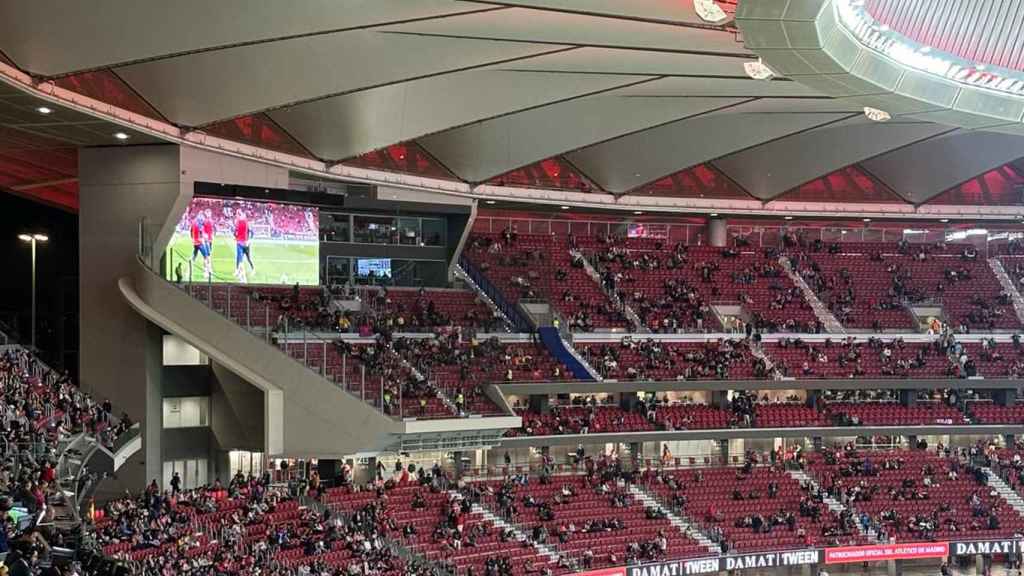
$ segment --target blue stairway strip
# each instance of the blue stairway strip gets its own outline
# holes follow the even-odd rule
[[[573,356],[563,343],[556,328],[552,327],[541,327],[538,332],[543,343],[552,356],[560,361],[569,368],[575,378],[579,380],[590,381],[594,380],[582,363]]]
[[[518,331],[528,331],[530,328],[530,324],[517,307],[509,302],[501,291],[496,288],[489,280],[474,264],[464,257],[460,257],[460,265],[469,276],[492,301],[510,320]]]

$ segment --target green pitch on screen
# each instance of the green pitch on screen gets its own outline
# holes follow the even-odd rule
[[[251,284],[290,284],[315,285],[319,283],[319,243],[315,241],[305,241],[277,240],[257,237],[250,242],[250,250],[256,273],[249,270],[247,262],[243,261],[246,270],[247,282]],[[215,237],[212,254],[213,282],[237,283],[235,271],[236,244],[230,237]],[[170,280],[175,280],[175,270],[179,262],[183,264],[184,281],[188,281],[188,272],[193,250],[191,237],[186,233],[175,232],[167,249],[165,275]],[[202,257],[198,254],[193,265],[192,282],[205,282]]]

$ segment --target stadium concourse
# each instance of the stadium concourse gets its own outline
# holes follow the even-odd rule
[[[0,576],[393,576],[1017,575],[1024,564],[1024,105],[1024,2],[943,0],[337,0],[322,2],[3,0],[0,4],[0,210],[5,277],[0,298]],[[34,202],[6,211],[8,193]]]

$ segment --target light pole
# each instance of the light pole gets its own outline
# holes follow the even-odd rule
[[[36,345],[36,254],[37,243],[49,241],[47,235],[36,233],[34,234],[21,234],[17,237],[23,241],[31,244],[32,278],[31,315],[31,349],[35,351]]]

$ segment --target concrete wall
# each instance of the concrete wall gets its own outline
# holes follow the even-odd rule
[[[82,149],[79,155],[80,201],[80,377],[83,388],[98,398],[108,398],[133,418],[143,420],[143,450],[130,461],[119,475],[126,488],[136,488],[147,478],[158,477],[160,468],[160,397],[161,350],[160,331],[156,331],[124,302],[117,288],[117,280],[135,268],[138,248],[138,223],[143,217],[162,224],[191,198],[190,190],[181,182],[179,148],[171,145]]]
[[[294,457],[337,457],[362,451],[383,449],[394,440],[393,436],[404,429],[402,424],[382,415],[375,409],[289,358],[278,350],[197,301],[139,264],[133,277],[121,281],[121,291],[137,310],[170,332],[177,334],[211,358],[258,387],[266,395],[264,399],[265,452],[270,456],[284,454]]]
[[[101,485],[99,494],[141,489],[148,478],[159,478],[162,467],[161,426],[164,371],[162,364],[162,331],[129,307],[118,287],[118,279],[133,274],[138,265],[139,223],[144,217],[148,222],[147,234],[153,242],[153,254],[160,255],[192,197],[195,181],[202,181],[285,188],[288,183],[288,170],[215,153],[173,145],[93,147],[79,151],[80,210],[79,214],[80,302],[80,379],[84,389],[99,398],[110,398],[118,410],[125,410],[132,418],[143,422],[143,449],[119,471],[118,480]]]
[[[708,220],[708,238],[710,246],[720,247],[724,247],[728,245],[727,221],[722,218],[712,218]]]
[[[243,450],[260,452],[264,450],[265,422],[263,416],[265,408],[265,401],[263,392],[238,376],[222,365],[216,363],[212,365],[214,378],[211,384],[210,406],[211,410],[211,432],[217,446],[224,450]]]

